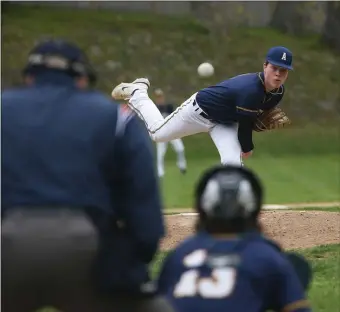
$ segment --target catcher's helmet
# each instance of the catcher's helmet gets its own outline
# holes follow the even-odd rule
[[[50,69],[64,72],[72,76],[87,76],[92,84],[96,82],[96,76],[94,70],[90,64],[84,52],[76,45],[63,40],[55,39],[51,39],[38,43],[30,52],[28,58],[27,64],[23,71],[23,74],[36,74],[43,69]]]
[[[196,189],[196,208],[201,218],[208,220],[211,219],[224,221],[239,219],[237,220],[256,219],[262,207],[263,189],[262,185],[258,177],[251,171],[243,167],[229,166],[218,166],[210,169],[205,172],[199,182]]]

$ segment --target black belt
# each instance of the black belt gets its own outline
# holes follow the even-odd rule
[[[202,111],[199,115],[207,119],[209,119],[209,117],[206,113]],[[197,103],[195,99],[193,102],[193,106],[197,106],[195,105],[199,106],[194,110],[196,111],[200,109],[199,105]]]

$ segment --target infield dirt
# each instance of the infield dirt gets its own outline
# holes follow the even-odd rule
[[[320,245],[340,243],[340,213],[336,212],[318,211],[298,211],[282,210],[278,211],[263,211],[261,214],[261,222],[266,235],[277,242],[285,249],[307,248]],[[165,216],[166,227],[167,231],[166,236],[163,240],[161,246],[161,250],[168,250],[173,248],[180,242],[193,233],[196,215],[178,215],[169,215]]]

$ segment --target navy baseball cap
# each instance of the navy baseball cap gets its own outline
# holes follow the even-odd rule
[[[90,81],[94,83],[96,80],[96,74],[86,55],[76,44],[60,39],[49,39],[37,43],[35,47],[29,53],[27,64],[23,71],[24,74],[33,73],[38,69],[51,69],[65,72],[73,76],[88,76]]]
[[[293,70],[292,61],[293,58],[292,53],[289,49],[286,48],[281,46],[276,46],[278,47],[272,47],[268,52],[266,56],[266,61],[273,65],[277,66],[291,70]]]

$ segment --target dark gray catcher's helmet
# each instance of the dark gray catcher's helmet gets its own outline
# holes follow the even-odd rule
[[[201,217],[205,219],[234,220],[233,219],[256,219],[262,207],[263,189],[261,182],[254,172],[243,167],[229,166],[218,166],[207,170],[203,175],[198,184],[196,190],[196,208]]]

